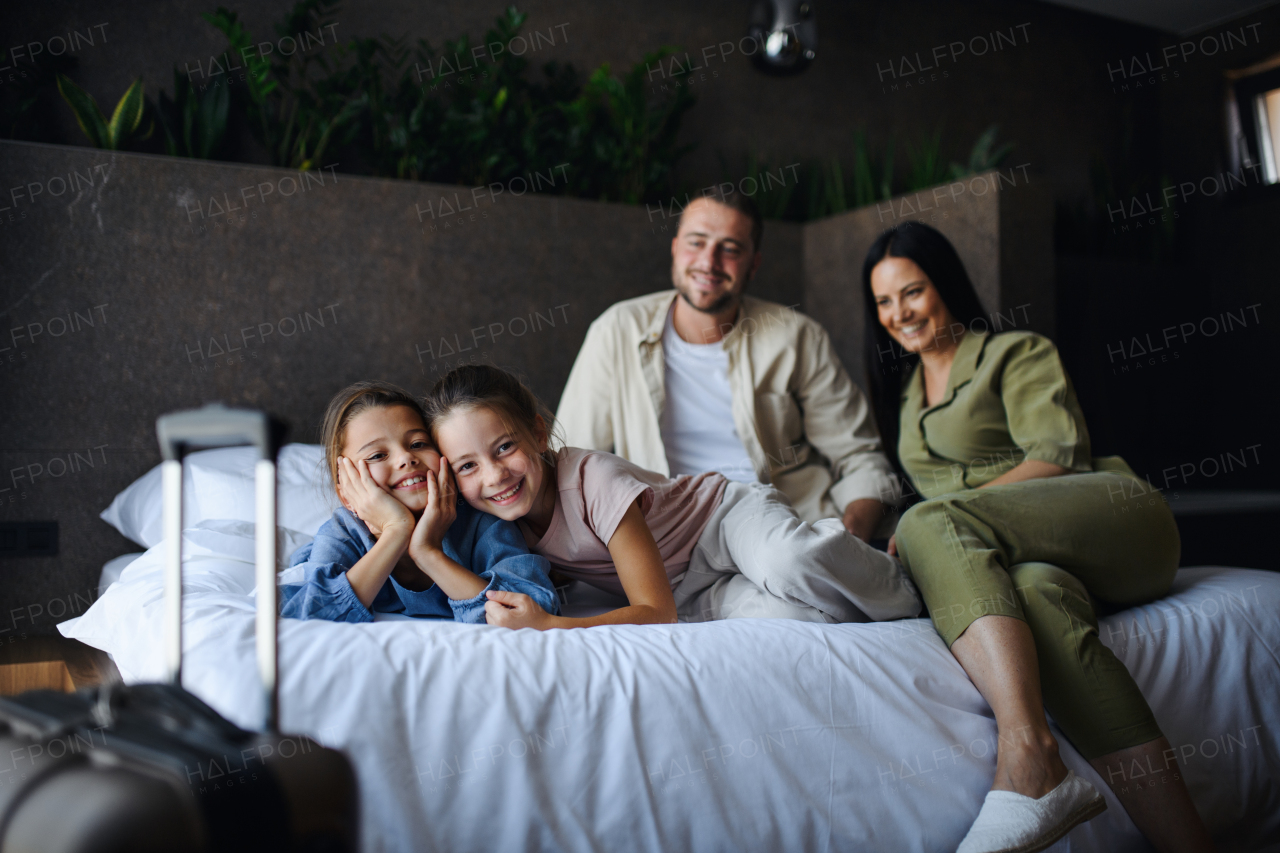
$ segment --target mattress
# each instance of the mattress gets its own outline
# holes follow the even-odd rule
[[[953,851],[980,807],[994,771],[995,729],[991,711],[925,619],[851,626],[741,619],[712,623],[535,632],[416,619],[350,624],[285,620],[281,623],[282,729],[346,750],[357,768],[361,788],[363,848],[370,851],[568,850]],[[1280,850],[1280,574],[1207,566],[1180,571],[1170,597],[1104,618],[1100,634],[1134,674],[1177,753],[1177,766],[1222,850]],[[184,685],[243,727],[259,726],[253,641],[253,553],[247,525],[186,532]],[[110,652],[127,682],[161,678],[161,580],[159,547],[132,561],[85,615],[60,625],[63,634]],[[1065,763],[1104,791],[1110,808],[1052,848],[1076,851],[1143,850],[1146,844],[1091,767],[1061,738]],[[1149,771],[1131,768],[1134,785]]]

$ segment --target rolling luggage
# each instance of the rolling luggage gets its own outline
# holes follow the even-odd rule
[[[156,421],[163,457],[165,572],[164,628],[168,683],[103,686],[70,694],[39,690],[0,699],[0,853],[178,853],[182,851],[293,851],[297,853],[338,853],[357,849],[358,812],[355,774],[347,757],[306,737],[278,733],[275,460],[283,430],[264,413],[212,404],[200,409],[164,415]],[[181,687],[182,458],[192,450],[248,444],[256,446],[256,569],[257,587],[256,640],[265,732],[241,730]]]

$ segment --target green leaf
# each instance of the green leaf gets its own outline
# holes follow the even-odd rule
[[[196,90],[190,87],[186,93],[186,97],[182,100],[181,123],[182,156],[190,158],[194,156],[195,148],[193,141],[193,135],[196,129],[196,115],[198,106]]]
[[[894,194],[894,160],[895,152],[893,139],[891,139],[886,148],[883,163],[879,188],[880,194],[880,200],[889,200]]]
[[[967,165],[952,162],[949,175],[954,179],[962,178],[969,175],[997,168],[1015,147],[1013,143],[1006,143],[996,148],[995,143],[998,127],[994,123],[983,132],[973,146]]]
[[[80,127],[95,147],[108,149],[108,131],[104,116],[93,98],[64,75],[58,74],[56,79],[59,92],[72,109]]]
[[[876,194],[872,172],[871,160],[865,132],[860,130],[855,134],[854,143],[854,206],[862,207],[873,203]]]
[[[177,141],[171,121],[171,116],[174,109],[173,101],[168,98],[167,93],[162,91],[159,95],[159,105],[157,111],[162,132],[165,153],[170,156],[178,156]]]
[[[229,86],[220,85],[205,92],[200,100],[197,114],[198,122],[195,156],[205,159],[210,158],[220,146],[226,131],[230,100]]]
[[[118,150],[131,138],[141,122],[144,102],[143,84],[141,78],[137,78],[118,102],[107,128],[108,149]]]

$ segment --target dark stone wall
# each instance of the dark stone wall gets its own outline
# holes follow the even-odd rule
[[[153,421],[162,412],[215,400],[273,410],[293,424],[293,440],[315,441],[324,405],[339,388],[358,379],[387,379],[421,393],[460,359],[484,360],[518,371],[553,410],[588,324],[614,301],[670,287],[669,233],[642,208],[544,196],[474,198],[463,188],[283,170],[0,141],[0,172],[5,187],[24,188],[4,203],[17,218],[0,228],[0,322],[0,400],[0,520],[57,519],[62,527],[60,556],[3,561],[0,614],[94,589],[103,561],[136,548],[95,517],[116,493],[159,461]],[[788,304],[801,303],[801,226],[771,222],[754,294]],[[442,197],[451,208],[472,207],[448,219],[440,217]],[[0,631],[29,626],[5,616]]]
[[[0,228],[1,398],[0,521],[57,519],[62,529],[60,556],[2,561],[1,630],[51,629],[54,621],[15,617],[13,608],[36,608],[94,588],[103,561],[136,548],[95,517],[115,494],[159,461],[153,422],[160,413],[216,400],[269,409],[292,423],[294,440],[315,442],[323,406],[340,387],[359,379],[387,379],[420,393],[460,360],[488,361],[518,372],[553,410],[589,323],[615,301],[670,287],[670,240],[676,224],[642,207],[533,195],[491,197],[462,188],[92,150],[0,141],[0,174],[14,219]],[[925,193],[808,225],[768,222],[754,295],[808,310],[827,327],[855,376],[860,376],[860,308],[849,299],[862,256],[890,208],[899,219],[934,195]],[[975,194],[977,188],[1003,186],[992,173],[972,179],[967,193],[941,202],[940,226],[955,241],[992,306],[1008,307],[1028,254],[1048,258],[1049,220],[1035,215],[1035,188],[1024,184]],[[1016,252],[1002,245],[1001,229],[1012,229],[1010,209],[1040,227]],[[1053,303],[1052,277],[1023,281],[1037,304]]]

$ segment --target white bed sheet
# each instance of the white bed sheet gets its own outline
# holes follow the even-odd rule
[[[357,625],[285,620],[281,626],[282,727],[348,751],[360,776],[363,848],[369,851],[674,850],[954,850],[978,810],[993,773],[995,729],[989,709],[925,619],[859,626],[744,619],[698,625],[626,626],[544,633],[418,620]],[[1104,619],[1101,634],[1133,672],[1178,753],[1179,767],[1222,850],[1280,850],[1280,575],[1260,570],[1183,569],[1169,598]],[[251,543],[225,530],[187,532],[184,684],[237,724],[256,727]],[[136,560],[83,616],[60,625],[63,633],[111,653],[127,682],[158,679],[161,674],[159,548]],[[1063,741],[1064,759],[1106,793],[1111,808],[1052,848],[1073,851],[1143,850],[1145,843],[1092,769]]]

